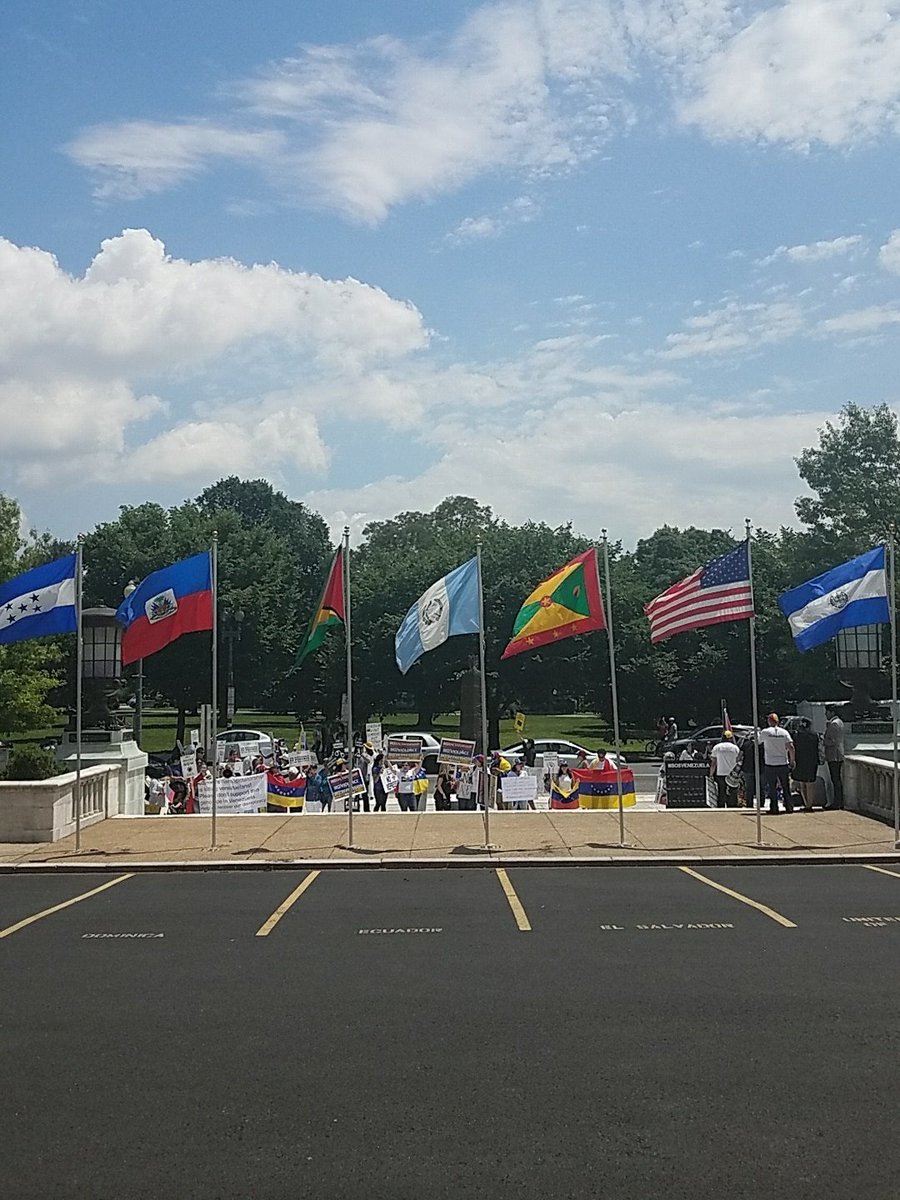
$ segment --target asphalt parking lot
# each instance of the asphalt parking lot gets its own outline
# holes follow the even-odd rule
[[[900,1193],[896,1131],[900,964],[900,868],[852,865],[520,868],[35,875],[0,876],[0,1119],[5,1132],[0,1191],[4,1199],[72,1197],[495,1197],[888,1198]]]

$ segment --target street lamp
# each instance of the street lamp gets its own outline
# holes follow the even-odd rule
[[[137,673],[135,679],[136,684],[135,697],[135,706],[133,720],[133,738],[139,747],[142,736],[143,683],[144,678],[143,669],[143,658],[137,660]],[[137,584],[135,580],[130,580],[123,590],[124,597],[128,597],[136,590]]]
[[[883,685],[884,677],[882,650],[882,627],[878,625],[866,625],[841,630],[835,638],[836,662],[840,681],[853,690],[849,705],[856,716],[861,716],[873,706],[872,691]]]
[[[117,719],[113,715],[109,706],[109,697],[122,673],[121,654],[121,627],[116,619],[116,610],[105,607],[83,609],[82,618],[83,656],[82,661],[82,679],[86,683],[87,707],[86,715],[88,726],[98,729],[114,729],[119,727]]]
[[[245,618],[244,610],[238,609],[232,612],[227,610],[222,614],[222,637],[227,646],[227,683],[225,713],[225,720],[226,728],[231,727],[235,714],[234,658],[233,651],[235,641],[240,641],[241,635],[241,627]]]

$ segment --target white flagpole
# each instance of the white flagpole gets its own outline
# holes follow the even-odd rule
[[[83,639],[82,620],[83,598],[83,538],[79,533],[76,548],[76,771],[75,794],[75,852],[80,852],[81,842],[82,789],[82,724],[83,690],[82,674],[83,670]]]
[[[611,588],[607,530],[603,528],[602,533],[604,563],[606,586],[606,617],[609,653],[613,720],[614,744],[616,759],[616,772],[619,819],[619,846],[625,846],[624,802],[622,792],[622,783],[619,716],[613,618],[613,602]]]
[[[482,793],[485,849],[490,849],[491,845],[490,834],[488,754],[488,729],[485,651],[484,616],[482,568],[482,541],[479,535],[476,540],[476,550],[478,586],[480,681],[482,750],[483,756],[480,783],[480,789]]]
[[[345,619],[346,661],[347,729],[347,759],[349,786],[348,805],[348,847],[353,848],[353,809],[354,805],[353,788],[354,750],[352,692],[351,604],[350,589],[350,527],[344,526],[344,597]]]
[[[751,542],[751,522],[748,517],[745,521],[745,529],[747,545],[749,583],[751,596],[751,607],[753,611],[749,621],[749,642],[751,666],[751,701],[753,712],[754,743],[753,748],[754,758],[756,806],[756,836],[757,846],[762,846],[762,826],[761,822],[762,808],[761,779],[759,761],[759,719],[757,665],[755,629],[755,602],[753,592],[753,584]]]
[[[212,788],[211,805],[211,848],[215,848],[217,835],[217,783],[218,765],[217,744],[218,722],[218,678],[217,607],[218,559],[218,533],[215,529],[212,537],[211,560],[212,608],[211,655],[211,672],[212,676],[211,691]]]
[[[897,715],[898,695],[897,639],[895,577],[895,527],[892,522],[889,529],[889,561],[890,595],[889,604],[891,621],[892,699],[892,736],[893,758],[892,789],[895,847],[900,849],[900,779],[898,779],[898,719]]]

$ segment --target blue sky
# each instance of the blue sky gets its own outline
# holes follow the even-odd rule
[[[792,459],[847,400],[897,405],[900,260],[897,141],[900,118],[900,4],[885,0],[757,0],[510,0],[499,4],[259,0],[130,5],[108,0],[7,0],[0,22],[8,52],[0,92],[6,120],[0,145],[0,488],[18,497],[31,523],[69,536],[146,497],[176,503],[226,473],[265,478],[319,510],[335,529],[434,505],[449,493],[472,494],[510,520],[568,521],[590,536],[605,527],[629,544],[664,522],[741,527],[745,516],[768,528],[793,521],[793,499],[803,490]]]

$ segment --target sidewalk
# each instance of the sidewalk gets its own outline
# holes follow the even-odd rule
[[[756,846],[756,820],[752,811],[699,809],[674,812],[625,812],[625,846],[620,848],[617,812],[491,812],[491,854],[485,853],[483,816],[479,813],[372,814],[354,816],[354,848],[348,848],[346,815],[224,816],[217,821],[217,846],[211,850],[209,817],[118,817],[84,828],[80,854],[75,854],[74,835],[53,844],[0,844],[0,870],[48,864],[57,866],[218,865],[308,863],[319,865],[443,863],[448,865],[516,859],[554,863],[619,860],[642,862],[672,861],[839,859],[870,855],[900,857],[894,846],[893,830],[884,824],[855,813],[839,811],[762,817],[762,847]]]

